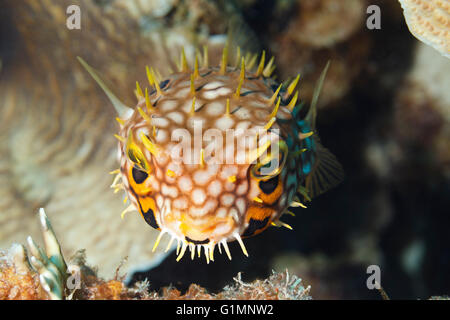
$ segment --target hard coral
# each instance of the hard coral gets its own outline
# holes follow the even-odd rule
[[[438,169],[448,177],[450,173],[449,165],[450,161],[450,143],[448,138],[450,131],[450,94],[448,90],[450,83],[449,75],[450,71],[450,65],[447,59],[441,56],[434,50],[425,44],[419,43],[411,70],[397,92],[394,105],[395,109],[394,117],[395,125],[394,129],[399,145],[405,154],[409,152],[415,153],[419,150],[425,154],[429,154],[426,167]]]
[[[0,252],[0,300],[28,300],[47,299],[47,296],[40,283],[38,275],[28,270],[21,270],[14,262],[14,255],[4,252]],[[14,251],[14,245],[10,250]]]
[[[299,13],[297,17],[291,24],[287,33],[293,42],[309,47],[318,48],[331,47],[338,43],[346,40],[359,29],[363,22],[365,0],[343,0],[339,1],[329,0],[304,0],[299,2]]]
[[[300,97],[306,101],[310,101],[315,87],[315,82],[327,61],[331,61],[330,69],[324,84],[323,92],[319,104],[319,108],[331,105],[346,95],[352,87],[353,81],[361,72],[366,64],[370,51],[372,40],[367,37],[364,20],[366,0],[356,0],[334,1],[328,0],[306,0],[297,2],[297,8],[292,8],[286,27],[283,31],[273,35],[274,39],[269,45],[274,53],[277,61],[277,74],[282,79],[287,79],[300,72],[302,88]]]
[[[301,279],[288,273],[278,273],[274,272],[269,278],[262,280],[256,280],[250,283],[243,282],[239,273],[234,279],[235,283],[227,286],[220,292],[216,294],[210,292],[198,285],[192,283],[188,290],[184,293],[172,287],[163,288],[160,292],[148,292],[149,283],[145,281],[136,284],[134,288],[128,288],[121,279],[114,279],[106,281],[96,276],[88,266],[79,266],[81,286],[70,294],[66,299],[89,300],[128,300],[132,299],[153,300],[307,300],[312,299],[309,295],[310,287],[304,287]],[[39,281],[39,275],[29,270],[23,274],[18,272],[17,267],[10,259],[6,262],[0,262],[0,300],[9,299],[48,299],[48,296]]]
[[[45,251],[38,247],[30,237],[28,241],[30,257],[22,245],[15,244],[6,252],[0,252],[0,299],[51,299],[114,300],[142,299],[149,300],[180,300],[231,299],[253,300],[262,299],[266,300],[283,299],[301,300],[310,299],[309,293],[310,287],[303,287],[301,279],[288,273],[273,273],[268,279],[255,281],[251,283],[243,282],[239,273],[234,279],[236,283],[225,287],[219,294],[208,293],[206,289],[194,284],[190,286],[187,292],[183,294],[175,288],[170,287],[162,289],[161,293],[147,291],[149,286],[147,281],[137,283],[134,288],[127,288],[123,280],[126,276],[119,276],[119,271],[122,264],[116,269],[116,274],[114,279],[106,281],[98,277],[95,270],[86,265],[86,258],[82,249],[71,260],[66,271],[67,264],[62,256],[60,247],[49,221],[42,208],[40,214],[40,220],[45,243]],[[72,279],[68,276],[69,270],[72,270]]]
[[[404,10],[404,16],[410,31],[416,38],[433,47],[446,57],[450,58],[450,0],[399,0]]]
[[[283,273],[278,273],[274,271],[267,279],[261,280],[256,280],[250,283],[246,283],[242,281],[240,272],[234,279],[235,283],[227,286],[220,292],[216,294],[210,293],[205,289],[195,284],[191,284],[187,291],[183,294],[178,290],[172,287],[164,288],[161,294],[152,293],[152,299],[173,300],[308,300],[313,299],[309,295],[310,287],[304,287],[301,279],[294,275],[290,275],[287,270]]]
[[[37,299],[43,295],[42,291],[46,291],[44,295],[54,300],[63,299],[67,275],[67,268],[59,243],[48,219],[43,209],[41,207],[39,215],[42,233],[44,239],[45,245],[44,249],[40,248],[31,237],[27,238],[29,253],[28,255],[23,246],[19,244],[13,244],[7,255],[0,260],[5,260],[4,265],[0,265],[0,281],[3,282],[3,290],[0,291],[0,297],[11,299],[28,299],[32,298]],[[40,285],[35,284],[37,278],[39,281]]]
[[[312,298],[309,296],[310,286],[303,288],[302,279],[290,274],[287,269],[285,273],[277,273],[273,270],[273,274],[267,279],[263,280],[256,280],[251,283],[244,283],[241,279],[241,274],[239,273],[235,279],[236,284],[230,286],[226,286],[223,291],[217,296],[221,299],[263,300],[309,300]]]

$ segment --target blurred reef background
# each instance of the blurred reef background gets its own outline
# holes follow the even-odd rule
[[[44,206],[67,256],[86,248],[87,264],[98,267],[100,275],[110,279],[124,258],[129,257],[121,270],[127,272],[129,285],[147,278],[152,291],[172,285],[184,293],[192,283],[218,293],[239,271],[246,282],[270,277],[273,270],[299,276],[311,289],[309,293],[314,299],[380,299],[379,293],[366,288],[367,266],[375,264],[381,267],[381,284],[391,298],[416,299],[450,293],[450,60],[433,48],[415,38],[408,29],[400,2],[392,0],[191,0],[72,0],[2,0],[0,6],[0,249],[6,249],[14,242],[23,243],[28,235],[38,238],[39,228],[36,219],[37,209]],[[313,200],[306,209],[295,208],[296,217],[286,218],[294,230],[271,228],[260,235],[246,240],[249,258],[240,255],[238,245],[232,242],[233,261],[217,254],[215,263],[185,259],[175,262],[175,252],[167,255],[162,251],[150,252],[158,232],[146,225],[138,214],[129,214],[121,221],[122,195],[112,193],[110,172],[117,167],[113,109],[103,93],[81,68],[75,56],[81,56],[99,71],[126,105],[134,105],[133,91],[136,80],[145,81],[145,65],[154,65],[165,75],[176,68],[173,62],[183,46],[191,63],[196,49],[208,44],[212,63],[218,63],[230,27],[233,31],[233,44],[253,53],[265,49],[267,54],[275,57],[277,79],[284,82],[300,73],[300,98],[309,103],[315,83],[328,60],[331,65],[319,102],[318,127],[324,145],[337,155],[346,172],[346,179],[340,186]],[[81,30],[68,30],[66,8],[73,3],[81,7]],[[381,29],[370,30],[366,26],[368,5],[378,5],[381,10]]]

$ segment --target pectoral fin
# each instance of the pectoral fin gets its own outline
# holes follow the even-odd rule
[[[316,150],[316,161],[311,172],[305,180],[305,186],[308,191],[309,198],[314,198],[339,184],[344,178],[344,172],[341,165],[332,153],[320,144],[319,139],[315,138]]]

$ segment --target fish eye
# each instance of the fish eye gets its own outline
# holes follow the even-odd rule
[[[277,175],[267,180],[261,180],[259,183],[259,187],[263,193],[268,194],[270,194],[275,191],[279,183],[279,175]]]
[[[132,169],[132,176],[134,180],[137,184],[141,184],[142,183],[147,179],[148,175],[148,173],[139,168],[135,165]]]
[[[252,177],[263,182],[267,182],[267,190],[271,188],[268,187],[275,183],[276,178],[270,182],[268,182],[272,179],[277,177],[282,170],[286,162],[288,151],[287,144],[283,140],[278,143],[278,147],[279,152],[273,152],[269,151],[268,153],[258,160],[258,162],[251,167],[251,173]]]

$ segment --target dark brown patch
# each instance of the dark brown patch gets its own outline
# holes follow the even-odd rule
[[[147,212],[144,213],[143,216],[146,222],[152,227],[156,229],[159,229],[159,227],[156,221],[154,213],[152,209],[148,209]]]
[[[257,231],[266,227],[269,221],[269,217],[267,217],[263,220],[259,220],[251,218],[250,218],[248,227],[247,227],[245,231],[242,235],[244,237],[248,237],[252,235]]]
[[[206,244],[210,242],[210,240],[208,238],[204,240],[199,241],[197,240],[190,239],[190,238],[186,236],[185,238],[187,242],[193,243],[193,244],[197,245]]]

